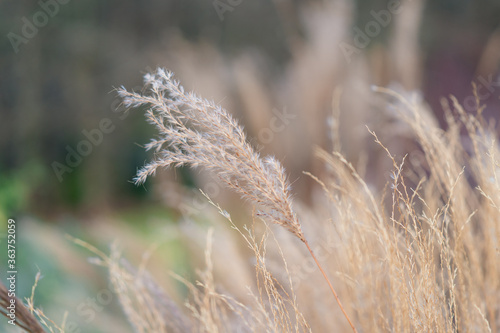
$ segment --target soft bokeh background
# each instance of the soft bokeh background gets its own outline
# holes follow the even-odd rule
[[[115,301],[99,305],[92,316],[85,309],[86,298],[107,289],[104,273],[85,261],[91,254],[64,237],[66,233],[84,240],[102,249],[117,241],[131,262],[137,263],[151,244],[158,244],[152,271],[159,280],[166,280],[166,269],[190,275],[195,253],[204,247],[190,250],[179,235],[178,222],[187,217],[204,224],[207,206],[195,191],[199,187],[211,192],[215,200],[243,216],[246,212],[207,175],[193,170],[167,171],[139,188],[130,182],[136,171],[149,157],[141,147],[155,134],[140,112],[123,113],[113,88],[123,85],[128,88],[141,89],[142,75],[158,66],[173,70],[186,87],[220,103],[242,121],[254,145],[263,152],[277,155],[290,173],[296,198],[307,204],[311,199],[311,185],[301,171],[320,171],[313,158],[312,148],[316,145],[331,149],[329,133],[331,126],[338,129],[343,151],[351,161],[363,166],[373,186],[384,184],[386,174],[365,125],[378,132],[392,150],[403,152],[411,147],[397,127],[391,126],[391,115],[380,110],[370,89],[371,84],[389,86],[412,97],[425,99],[444,125],[439,98],[453,93],[471,113],[476,110],[470,82],[476,82],[487,118],[497,119],[500,108],[500,0],[406,0],[384,25],[374,18],[394,1],[266,1],[159,0],[139,1],[20,1],[2,0],[0,5],[0,225],[4,236],[7,217],[14,217],[18,223],[18,296],[29,296],[37,269],[44,275],[37,290],[36,299],[59,322],[65,309],[83,332],[112,331],[130,331]],[[104,120],[111,128],[80,162],[59,178],[54,170],[54,162],[66,165],[67,155],[86,139],[84,132],[97,130]],[[16,47],[11,43],[13,33],[21,37],[27,25],[40,18],[45,6],[52,12],[30,37]],[[332,100],[336,86],[342,89],[339,101],[341,113],[340,124],[331,124]],[[358,47],[357,51],[347,58],[343,52],[347,44]],[[1,250],[1,277],[4,282],[5,251]],[[369,26],[378,26],[369,37]]]

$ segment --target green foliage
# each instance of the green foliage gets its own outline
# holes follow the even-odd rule
[[[36,162],[23,165],[20,169],[19,169],[8,172],[2,172],[0,168],[0,218],[3,222],[13,214],[15,215],[22,212],[28,206],[33,189],[39,184],[44,175],[44,170],[42,166]]]

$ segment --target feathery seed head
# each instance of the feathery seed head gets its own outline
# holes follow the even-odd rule
[[[144,76],[144,81],[147,92],[143,94],[128,91],[122,87],[117,91],[127,108],[146,106],[150,109],[145,113],[149,122],[157,128],[160,136],[146,145],[146,149],[155,151],[155,158],[140,170],[134,180],[137,184],[144,183],[148,176],[154,175],[158,168],[163,167],[188,165],[192,167],[202,167],[213,172],[230,188],[259,208],[259,216],[284,227],[304,241],[304,237],[297,217],[293,211],[289,190],[289,186],[283,166],[272,156],[261,158],[247,141],[242,126],[221,107],[213,102],[201,98],[192,92],[186,93],[178,81],[174,80],[172,73],[159,68],[153,73],[149,73]]]

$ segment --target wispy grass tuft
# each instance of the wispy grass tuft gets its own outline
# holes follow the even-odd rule
[[[173,73],[158,68],[155,73],[145,75],[144,79],[148,94],[129,92],[122,87],[118,92],[127,108],[143,106],[148,107],[147,118],[158,130],[159,138],[151,141],[145,148],[156,152],[154,160],[138,172],[136,183],[143,183],[148,176],[155,174],[158,168],[164,167],[188,165],[194,167],[202,167],[211,171],[216,175],[230,188],[259,209],[258,215],[268,221],[284,227],[303,242],[323,275],[344,315],[354,331],[356,331],[326,273],[319,262],[304,235],[299,220],[292,207],[289,184],[282,166],[274,157],[260,157],[247,141],[242,127],[224,109],[212,102],[201,98],[192,92],[185,92],[183,87],[173,77]]]

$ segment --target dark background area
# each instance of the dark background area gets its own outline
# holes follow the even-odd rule
[[[5,0],[0,3],[0,131],[0,207],[6,215],[25,213],[51,218],[66,212],[86,215],[154,200],[151,192],[130,182],[138,169],[149,157],[138,144],[145,144],[152,135],[152,130],[144,121],[141,112],[132,112],[123,117],[122,110],[116,111],[118,102],[114,88],[123,85],[129,88],[140,86],[142,76],[150,67],[168,66],[170,54],[176,50],[174,39],[213,45],[227,60],[249,50],[257,50],[265,60],[267,76],[278,76],[293,57],[292,46],[298,40],[308,40],[301,22],[301,7],[314,5],[315,1],[242,1],[220,19],[212,1],[193,0],[173,1],[69,1],[65,4],[58,4],[57,13],[15,52],[8,33],[22,34],[24,18],[33,23],[33,16],[43,10],[40,3],[55,3],[50,1],[17,1]],[[484,61],[485,47],[493,34],[499,34],[500,0],[438,0],[425,3],[419,39],[423,62],[422,82],[424,97],[436,111],[440,109],[439,98],[453,93],[462,100],[471,94],[471,82],[488,75],[498,82],[498,50],[489,51],[493,60]],[[84,137],[81,131],[97,129],[103,118],[109,118],[114,130],[103,136],[102,143],[92,147],[92,152],[59,181],[53,169],[53,162],[64,163],[70,146],[73,150]],[[370,10],[387,8],[387,1],[360,1],[356,3],[352,25],[362,26],[371,19]],[[483,102],[493,106],[487,111],[491,117],[498,102],[498,90],[494,90]],[[390,26],[370,46],[387,44]],[[189,171],[181,181],[190,181]]]

